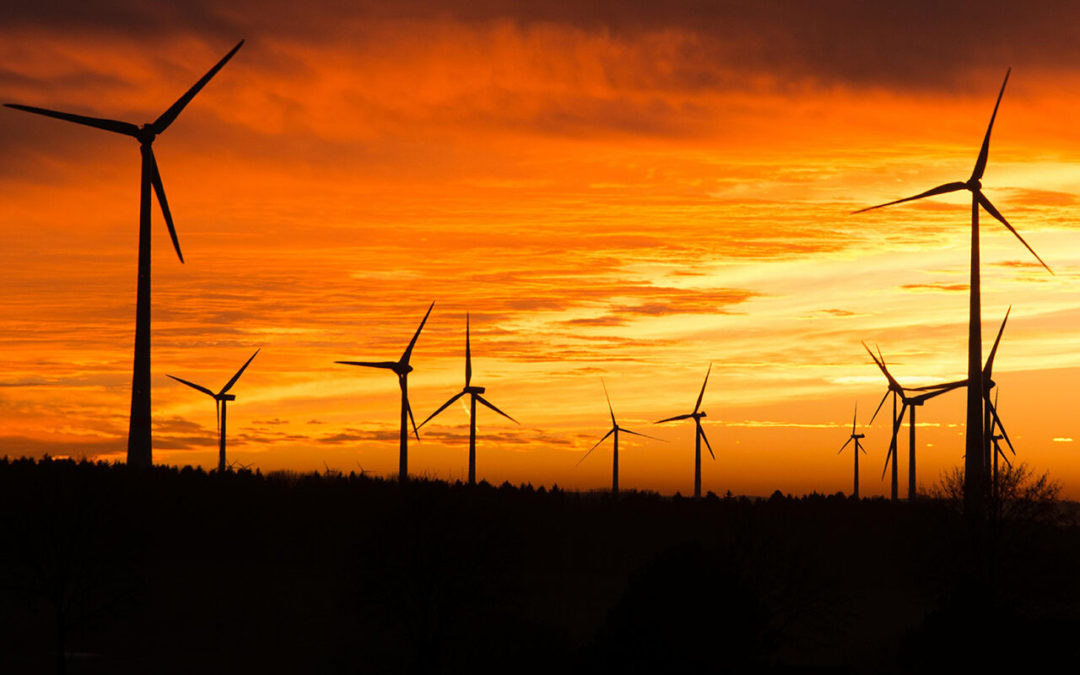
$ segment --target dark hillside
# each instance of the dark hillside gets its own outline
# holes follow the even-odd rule
[[[1037,509],[1019,513],[1001,528],[992,545],[974,546],[963,521],[945,500],[902,503],[829,497],[688,500],[641,493],[581,494],[552,489],[414,481],[404,485],[360,476],[220,474],[157,467],[148,470],[64,461],[4,460],[0,462],[0,525],[3,538],[0,672],[151,673],[568,672],[934,672],[991,664],[1032,668],[1032,658],[1077,657],[1074,636],[1080,624],[1080,530]],[[56,658],[59,639],[68,658]]]

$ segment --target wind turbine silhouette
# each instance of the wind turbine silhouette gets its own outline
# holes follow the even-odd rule
[[[708,416],[705,411],[700,411],[703,396],[711,369],[710,365],[693,412],[664,419],[654,422],[657,424],[693,418],[696,426],[695,437],[695,463],[694,498],[700,498],[701,494],[701,441],[704,440],[711,457],[715,462],[715,457],[701,424],[701,418]]]
[[[619,491],[619,433],[621,432],[654,440],[662,441],[663,440],[624,428],[620,427],[617,423],[606,387],[606,383],[601,378],[611,417],[612,423],[612,428],[595,444],[586,453],[576,464],[580,465],[588,455],[606,440],[609,436],[613,436],[613,462],[612,485],[612,494],[617,495]]]
[[[472,371],[471,358],[469,317],[467,313],[467,320],[465,378],[465,385],[462,391],[452,397],[420,424],[420,428],[461,397],[468,394],[470,398],[470,435],[468,481],[470,485],[474,485],[476,481],[476,407],[477,401],[519,425],[519,422],[483,398],[482,394],[487,390],[483,387],[471,386]]]
[[[852,429],[850,437],[842,446],[837,454],[841,453],[853,440],[855,444],[853,449],[854,459],[854,476],[853,493],[852,495],[854,499],[859,499],[859,452],[866,453],[859,441],[866,435],[856,433],[857,404],[856,403],[853,419]]]
[[[255,352],[216,395],[212,390],[184,379],[168,374],[167,376],[181,383],[208,395],[215,400],[217,415],[217,424],[219,432],[219,456],[218,471],[223,473],[226,469],[226,434],[227,402],[235,400],[236,396],[227,393],[237,381],[261,349]]]
[[[1035,252],[983,193],[981,180],[986,168],[992,129],[1011,69],[1006,73],[972,173],[967,181],[947,183],[913,196],[858,210],[852,213],[860,213],[892,205],[967,189],[972,194],[968,355],[965,474],[965,506],[970,515],[983,514],[987,470],[984,455],[984,393],[982,389],[981,312],[979,229],[979,211],[981,207],[1017,237],[1020,241],[1052,275],[1052,270]]]
[[[132,137],[139,141],[141,156],[139,251],[138,270],[136,328],[127,458],[128,465],[144,467],[152,465],[150,365],[150,316],[151,212],[150,191],[152,187],[160,206],[174,247],[182,264],[183,258],[159,171],[152,148],[153,140],[168,128],[192,99],[238,50],[245,43],[241,41],[170,107],[153,122],[138,126],[128,122],[85,116],[36,107],[9,103],[4,105],[14,109],[46,116]]]
[[[892,460],[892,470],[891,499],[898,500],[897,438],[905,413],[910,410],[909,419],[909,474],[908,497],[909,501],[916,499],[916,450],[915,436],[916,432],[915,413],[917,407],[923,405],[927,400],[966,385],[966,380],[915,388],[906,388],[907,391],[923,391],[927,393],[909,396],[887,369],[883,355],[879,353],[876,357],[864,343],[865,348],[889,382],[889,388],[871,419],[871,424],[876,417],[889,393],[893,393],[893,427],[890,446],[882,476],[883,478]],[[896,412],[896,398],[903,402],[898,416]]]
[[[391,370],[397,374],[401,393],[400,431],[399,472],[399,482],[406,482],[408,478],[407,465],[408,443],[408,424],[411,420],[415,437],[419,440],[418,432],[408,399],[408,391],[407,376],[413,369],[409,363],[412,351],[433,307],[434,302],[432,302],[412,339],[398,361],[374,362],[334,361],[338,364],[377,368]]]
[[[1011,305],[1007,311],[986,361],[981,372],[982,388],[984,399],[984,431],[983,466],[990,467],[993,462],[994,479],[996,483],[996,458],[990,454],[992,443],[996,445],[993,439],[995,425],[1004,431],[996,409],[996,403],[992,402],[990,395],[991,391],[996,385],[992,377],[994,361],[1008,319],[1011,312]],[[968,385],[968,379],[937,385],[909,388],[909,391],[933,391],[942,389],[946,391]],[[938,394],[933,392],[930,397]]]

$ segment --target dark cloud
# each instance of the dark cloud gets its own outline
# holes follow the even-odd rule
[[[682,0],[664,2],[612,0],[585,3],[566,0],[521,3],[509,0],[418,0],[302,3],[243,0],[228,3],[206,0],[145,3],[134,0],[31,2],[4,2],[0,22],[8,32],[51,30],[60,33],[91,34],[145,41],[157,48],[162,38],[189,34],[225,47],[245,35],[254,44],[276,40],[320,42],[350,39],[362,45],[373,37],[366,31],[382,22],[418,23],[437,20],[473,25],[507,24],[538,30],[560,27],[627,40],[639,39],[641,35],[674,32],[690,36],[666,53],[655,73],[640,73],[638,78],[657,77],[689,88],[722,89],[731,85],[725,70],[751,76],[763,72],[778,74],[788,86],[800,86],[805,81],[875,87],[888,85],[915,88],[981,88],[984,83],[971,81],[970,71],[986,68],[1001,71],[1010,64],[1020,68],[1059,69],[1080,59],[1080,44],[1075,35],[1080,7],[1065,0],[1025,3],[996,0],[941,3],[933,0],[885,3],[846,0],[761,2]]]

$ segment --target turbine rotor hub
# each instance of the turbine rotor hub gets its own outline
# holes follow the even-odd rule
[[[152,143],[156,136],[156,135],[150,123],[146,123],[139,128],[136,137],[142,145],[148,145]]]
[[[981,180],[976,178],[972,178],[967,182],[966,187],[969,190],[973,192],[977,192],[981,190],[982,185]]]

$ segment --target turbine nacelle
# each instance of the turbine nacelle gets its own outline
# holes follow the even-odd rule
[[[220,394],[216,396],[215,395],[215,399],[219,401],[232,401],[236,400],[236,396],[231,394]]]
[[[485,387],[477,386],[466,386],[463,390],[464,393],[469,394],[477,394],[477,395],[485,393],[486,389]]]

